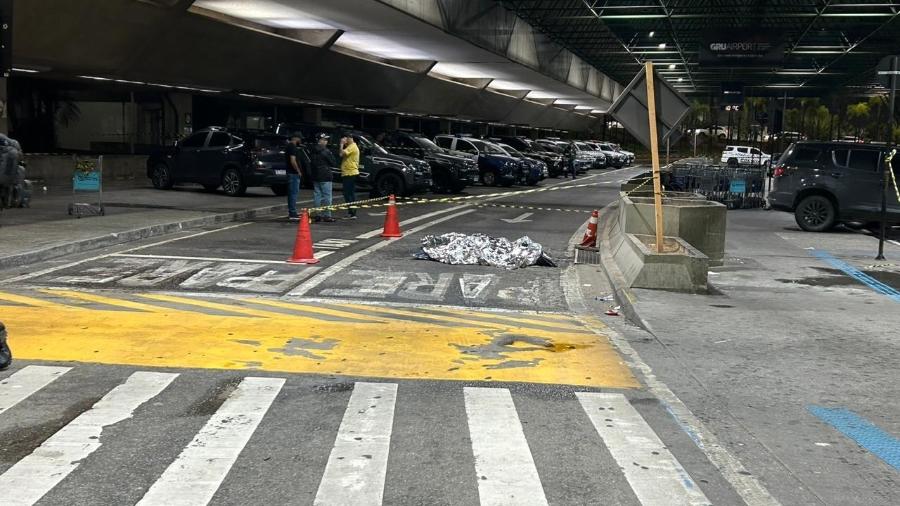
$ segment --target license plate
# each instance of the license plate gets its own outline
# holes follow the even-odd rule
[[[279,170],[277,169],[273,172],[275,172],[275,175],[286,175],[286,170]]]

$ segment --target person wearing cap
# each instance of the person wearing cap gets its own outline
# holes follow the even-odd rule
[[[332,187],[333,183],[332,168],[337,165],[334,155],[327,147],[329,136],[323,133],[316,134],[316,143],[312,150],[311,159],[311,176],[313,183],[313,191],[314,207],[328,206],[332,206]],[[333,222],[332,212],[329,208],[314,217],[315,221]]]
[[[356,180],[359,174],[359,164],[360,152],[351,134],[345,134],[341,137],[340,152],[342,159],[341,164],[342,186],[345,203],[355,202],[355,188]],[[353,208],[348,208],[348,215],[346,219],[356,219],[357,210]]]
[[[309,170],[309,160],[306,154],[300,146],[302,140],[300,136],[295,134],[291,138],[285,150],[285,155],[288,168],[287,203],[288,207],[289,219],[293,221],[299,220],[297,208],[297,201],[299,193],[303,165]]]

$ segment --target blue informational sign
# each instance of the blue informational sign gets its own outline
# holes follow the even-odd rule
[[[74,173],[73,180],[73,189],[77,191],[99,191],[100,189],[101,179],[100,172],[96,171],[86,172],[79,172]]]
[[[747,189],[746,188],[746,180],[732,180],[730,183],[730,193],[746,193]]]

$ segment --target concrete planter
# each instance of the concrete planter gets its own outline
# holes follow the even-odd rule
[[[624,278],[626,285],[631,288],[643,288],[702,293],[707,293],[707,276],[709,264],[707,256],[680,238],[672,237],[665,237],[666,252],[657,254],[655,246],[655,236],[629,234],[621,234],[613,249],[612,255]]]
[[[702,197],[696,198],[663,198],[663,226],[665,235],[680,238],[707,257],[709,266],[722,265],[724,261],[727,208],[723,204],[706,200]],[[623,227],[622,233],[628,234],[653,236],[656,232],[655,226],[654,202],[652,193],[648,196],[624,196],[622,204],[619,208],[619,226]]]

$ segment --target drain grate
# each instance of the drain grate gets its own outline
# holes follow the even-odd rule
[[[575,253],[574,264],[585,264],[596,265],[600,264],[600,255],[599,250],[593,249],[586,249],[576,248]]]

